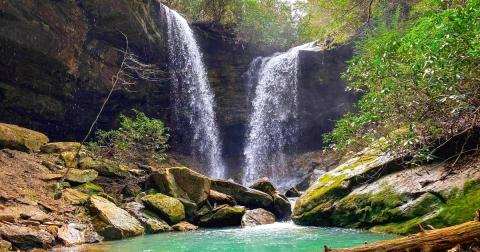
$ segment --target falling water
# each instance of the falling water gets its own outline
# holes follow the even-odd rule
[[[194,34],[187,22],[181,15],[165,6],[164,7],[167,19],[168,31],[168,44],[170,60],[169,68],[172,74],[173,90],[173,109],[174,119],[179,127],[184,127],[182,130],[185,138],[190,140],[193,156],[208,167],[210,176],[222,179],[225,175],[225,170],[221,151],[222,147],[219,138],[219,134],[215,116],[214,105],[214,96],[209,84],[205,67],[202,61],[202,55],[195,39]]]
[[[298,59],[299,51],[303,49],[312,48],[314,43],[310,43],[293,48],[286,52],[276,54],[271,57],[255,59],[247,72],[249,87],[255,88],[254,97],[252,101],[252,112],[250,117],[246,147],[244,151],[245,165],[243,183],[248,185],[258,178],[269,177],[274,183],[282,185],[286,176],[287,154],[293,150],[298,127],[297,122],[298,99],[297,94],[298,70]]]

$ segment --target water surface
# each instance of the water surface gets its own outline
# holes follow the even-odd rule
[[[371,242],[395,238],[393,235],[379,234],[348,229],[332,228],[307,227],[297,226],[290,222],[286,222],[247,228],[205,229],[193,232],[181,233],[166,233],[153,235],[149,235],[125,240],[103,243],[86,247],[88,251],[107,251],[140,252],[148,251],[157,252],[216,251],[249,252],[267,252],[277,251],[281,252],[312,251],[323,251],[323,246],[327,245],[332,248],[340,248],[351,247],[363,244],[365,242]]]

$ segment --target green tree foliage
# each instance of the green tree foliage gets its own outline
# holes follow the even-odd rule
[[[399,13],[401,14],[406,13],[412,1],[413,0],[337,0],[333,1],[329,0],[309,0],[302,6],[306,15],[302,20],[300,28],[300,38],[304,40],[331,40],[337,43],[343,43],[355,36],[369,30],[377,23],[389,19]]]
[[[239,39],[258,44],[263,44],[280,47],[289,47],[297,41],[298,35],[298,26],[293,14],[291,5],[282,0],[166,0],[168,5],[184,13],[194,21],[203,22],[209,22],[223,25],[237,34]]]
[[[359,43],[357,54],[349,64],[348,70],[344,76],[352,90],[361,90],[364,94],[358,105],[356,113],[347,115],[338,122],[334,131],[326,136],[327,141],[340,150],[346,150],[355,147],[361,148],[392,132],[397,132],[387,137],[387,146],[397,151],[417,152],[420,147],[428,146],[433,140],[450,137],[474,125],[479,111],[480,101],[480,0],[455,1],[425,0],[414,6],[410,20],[393,25],[382,25],[372,34]]]
[[[90,144],[91,149],[101,155],[108,155],[118,160],[125,161],[130,161],[135,160],[139,161],[152,159],[156,161],[161,161],[165,160],[166,156],[165,152],[169,147],[167,143],[169,136],[168,130],[160,120],[147,117],[144,113],[134,110],[135,117],[131,118],[124,115],[120,115],[120,128],[116,130],[112,130],[108,131],[100,130],[96,132],[97,141]]]

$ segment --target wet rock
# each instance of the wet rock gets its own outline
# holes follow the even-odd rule
[[[0,236],[11,243],[17,248],[22,250],[26,250],[36,248],[41,248],[46,249],[51,248],[55,241],[55,238],[49,232],[42,230],[36,230],[28,227],[10,224],[4,223],[0,223]]]
[[[176,224],[172,226],[173,230],[182,232],[193,231],[198,229],[198,226],[196,226],[188,222],[183,221],[181,222]]]
[[[89,199],[89,195],[79,191],[79,190],[68,188],[63,191],[62,196],[65,200],[70,202],[71,204],[76,205],[84,205]]]
[[[129,213],[140,221],[144,227],[147,233],[157,233],[170,231],[173,229],[169,225],[158,216],[154,213],[146,210],[143,204],[136,202],[130,202],[125,204],[125,208]]]
[[[242,218],[245,213],[245,207],[241,206],[236,207],[232,207],[227,205],[221,205],[199,219],[199,226],[208,227],[217,227],[236,226],[240,226]]]
[[[49,141],[48,137],[42,133],[10,124],[0,123],[0,149],[6,148],[11,149],[28,152],[35,152],[39,151],[41,146]]]
[[[87,169],[83,170],[72,168],[71,168],[65,178],[68,181],[78,183],[85,183],[90,182],[94,180],[98,177],[98,172],[92,169]],[[62,173],[64,172],[66,171],[62,171]]]
[[[50,142],[52,143],[47,143],[43,145],[42,145],[40,149],[42,153],[50,154],[55,153],[71,152],[76,151],[81,147],[80,143],[76,142]]]
[[[205,176],[191,170],[191,169],[184,167],[174,167],[155,171],[152,174],[152,178],[157,187],[158,191],[175,198],[183,198],[197,204],[199,203],[203,203],[208,197],[210,189],[210,180]]]
[[[250,210],[246,210],[246,211],[242,218],[241,222],[241,226],[244,227],[250,227],[258,225],[262,225],[275,223],[276,219],[274,214],[266,210],[261,208],[257,208],[257,209]]]
[[[98,196],[91,196],[90,201],[90,208],[96,215],[93,224],[98,233],[108,240],[120,239],[144,234],[144,229],[140,222],[129,214],[128,212],[118,207],[113,203],[106,199]]]
[[[253,185],[250,186],[250,188],[255,189],[261,191],[270,195],[272,195],[277,191],[276,189],[268,178],[261,178],[254,182]]]
[[[97,242],[103,239],[94,231],[89,229],[88,225],[75,223],[70,223],[64,225],[58,229],[57,233],[57,237],[62,241],[65,246],[72,246],[87,243],[92,243]]]
[[[127,165],[116,162],[106,159],[94,159],[90,157],[80,158],[79,166],[84,169],[92,169],[96,171],[101,175],[109,177],[129,177],[129,168]]]
[[[274,200],[273,207],[273,211],[275,214],[278,220],[289,220],[292,212],[291,209],[292,207],[290,202],[287,197],[283,195],[276,192],[273,196]]]
[[[226,204],[233,206],[237,205],[237,204],[234,199],[234,198],[228,195],[214,190],[210,190],[209,201],[215,204],[221,205]]]
[[[218,179],[212,179],[212,189],[219,192],[226,194],[234,198],[237,203],[251,209],[258,208],[263,208],[268,209],[272,206],[273,202],[273,198],[269,195],[263,192],[254,189],[248,188],[234,182],[226,180]]]
[[[286,197],[300,197],[301,195],[301,194],[295,187],[291,187],[293,188],[288,189],[285,194]]]
[[[179,200],[169,196],[160,193],[156,193],[158,194],[149,195],[142,197],[142,201],[150,208],[162,218],[171,224],[175,224],[185,219],[185,210],[183,204]]]

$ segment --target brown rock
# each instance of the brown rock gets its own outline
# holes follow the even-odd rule
[[[241,224],[242,227],[250,227],[258,225],[262,225],[275,223],[276,219],[274,214],[266,210],[261,208],[256,208],[258,209],[248,210],[246,211],[244,216],[242,217]]]
[[[172,226],[173,230],[178,231],[184,232],[189,231],[193,231],[198,229],[198,226],[196,226],[188,222],[183,221],[181,222],[176,224]]]
[[[41,146],[49,141],[48,137],[42,133],[10,124],[0,123],[0,149],[5,148],[11,149],[28,152],[35,152],[39,151]]]
[[[0,223],[0,235],[6,240],[12,243],[16,247],[22,250],[26,250],[34,248],[40,248],[47,249],[51,247],[54,243],[55,239],[49,232],[42,230],[35,230],[31,228],[12,224]]]

